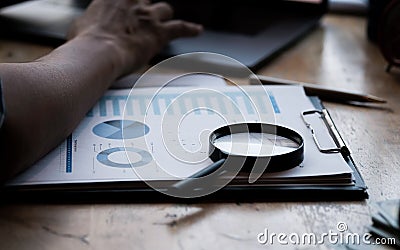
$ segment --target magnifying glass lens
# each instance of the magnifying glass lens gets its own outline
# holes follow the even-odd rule
[[[294,151],[300,147],[299,143],[288,138],[274,134],[252,132],[248,133],[244,132],[242,133],[236,133],[225,135],[215,139],[213,142],[214,146],[223,152],[229,155],[249,156],[260,157],[267,157],[289,153]]]

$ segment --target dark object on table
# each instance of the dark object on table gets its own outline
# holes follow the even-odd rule
[[[381,18],[379,28],[378,41],[380,49],[383,55],[388,63],[387,71],[389,72],[392,66],[400,66],[400,30],[399,26],[400,22],[400,0],[392,0],[386,7]]]
[[[378,33],[379,25],[381,18],[382,15],[386,7],[391,1],[392,0],[369,0],[368,16],[367,33],[369,39],[373,42],[377,43],[378,41]]]
[[[378,212],[372,216],[373,225],[369,227],[370,232],[377,237],[384,238],[387,240],[388,245],[392,246],[396,248],[400,248],[400,242],[396,241],[400,238],[400,200],[386,200],[388,201],[378,202],[376,205],[378,209]],[[395,241],[393,242],[388,241],[394,237]]]
[[[258,0],[238,1],[221,0],[217,1],[207,0],[165,0],[175,7],[175,17],[203,24],[206,30],[199,36],[194,38],[181,38],[170,43],[155,59],[153,63],[172,56],[192,52],[210,52],[222,54],[234,58],[254,70],[259,68],[302,37],[318,25],[320,17],[327,11],[327,0],[310,1],[300,0],[293,1],[277,0],[260,1]],[[36,41],[58,45],[65,41],[65,36],[71,21],[82,13],[90,0],[39,0],[31,1],[1,9],[0,16],[0,28],[2,32],[1,37],[15,37],[25,40],[30,39]],[[25,0],[0,0],[0,7],[19,2]],[[197,59],[209,63],[207,59]]]

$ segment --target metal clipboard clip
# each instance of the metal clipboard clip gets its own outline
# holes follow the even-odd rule
[[[314,141],[320,152],[325,153],[341,153],[346,156],[350,156],[350,152],[348,148],[345,144],[336,127],[333,122],[333,121],[328,112],[325,108],[321,110],[311,110],[303,111],[301,114],[303,121],[311,133]],[[322,148],[317,138],[314,130],[310,123],[306,121],[306,116],[312,114],[319,114],[323,120],[327,128],[337,147],[335,148]]]

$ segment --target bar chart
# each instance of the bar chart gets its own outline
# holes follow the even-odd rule
[[[190,110],[196,110],[195,115],[200,115],[204,112],[212,116],[213,112],[205,111],[208,109],[217,109],[223,114],[239,114],[244,112],[248,114],[266,114],[272,105],[273,112],[276,114],[281,113],[274,96],[273,93],[261,91],[244,92],[234,91],[223,92],[205,91],[196,91],[185,93],[167,93],[147,94],[121,95],[107,95],[101,98],[96,106],[87,113],[87,117],[96,117],[121,116],[125,107],[125,114],[129,116],[143,116],[151,114],[156,116],[167,115],[183,115]],[[240,109],[237,107],[244,107],[245,110]]]

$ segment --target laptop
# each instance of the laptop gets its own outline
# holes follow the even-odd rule
[[[175,17],[203,24],[206,30],[198,37],[178,39],[172,42],[155,58],[155,62],[179,54],[193,52],[210,52],[222,54],[234,58],[253,70],[257,70],[283,50],[314,28],[318,24],[321,17],[327,10],[327,0],[249,0],[245,1],[233,0],[166,0],[175,8]],[[68,27],[72,20],[82,14],[82,13],[91,0],[37,0],[33,1],[13,0],[1,0],[0,5],[0,28],[2,36],[27,39],[48,44],[57,45],[64,42]]]

